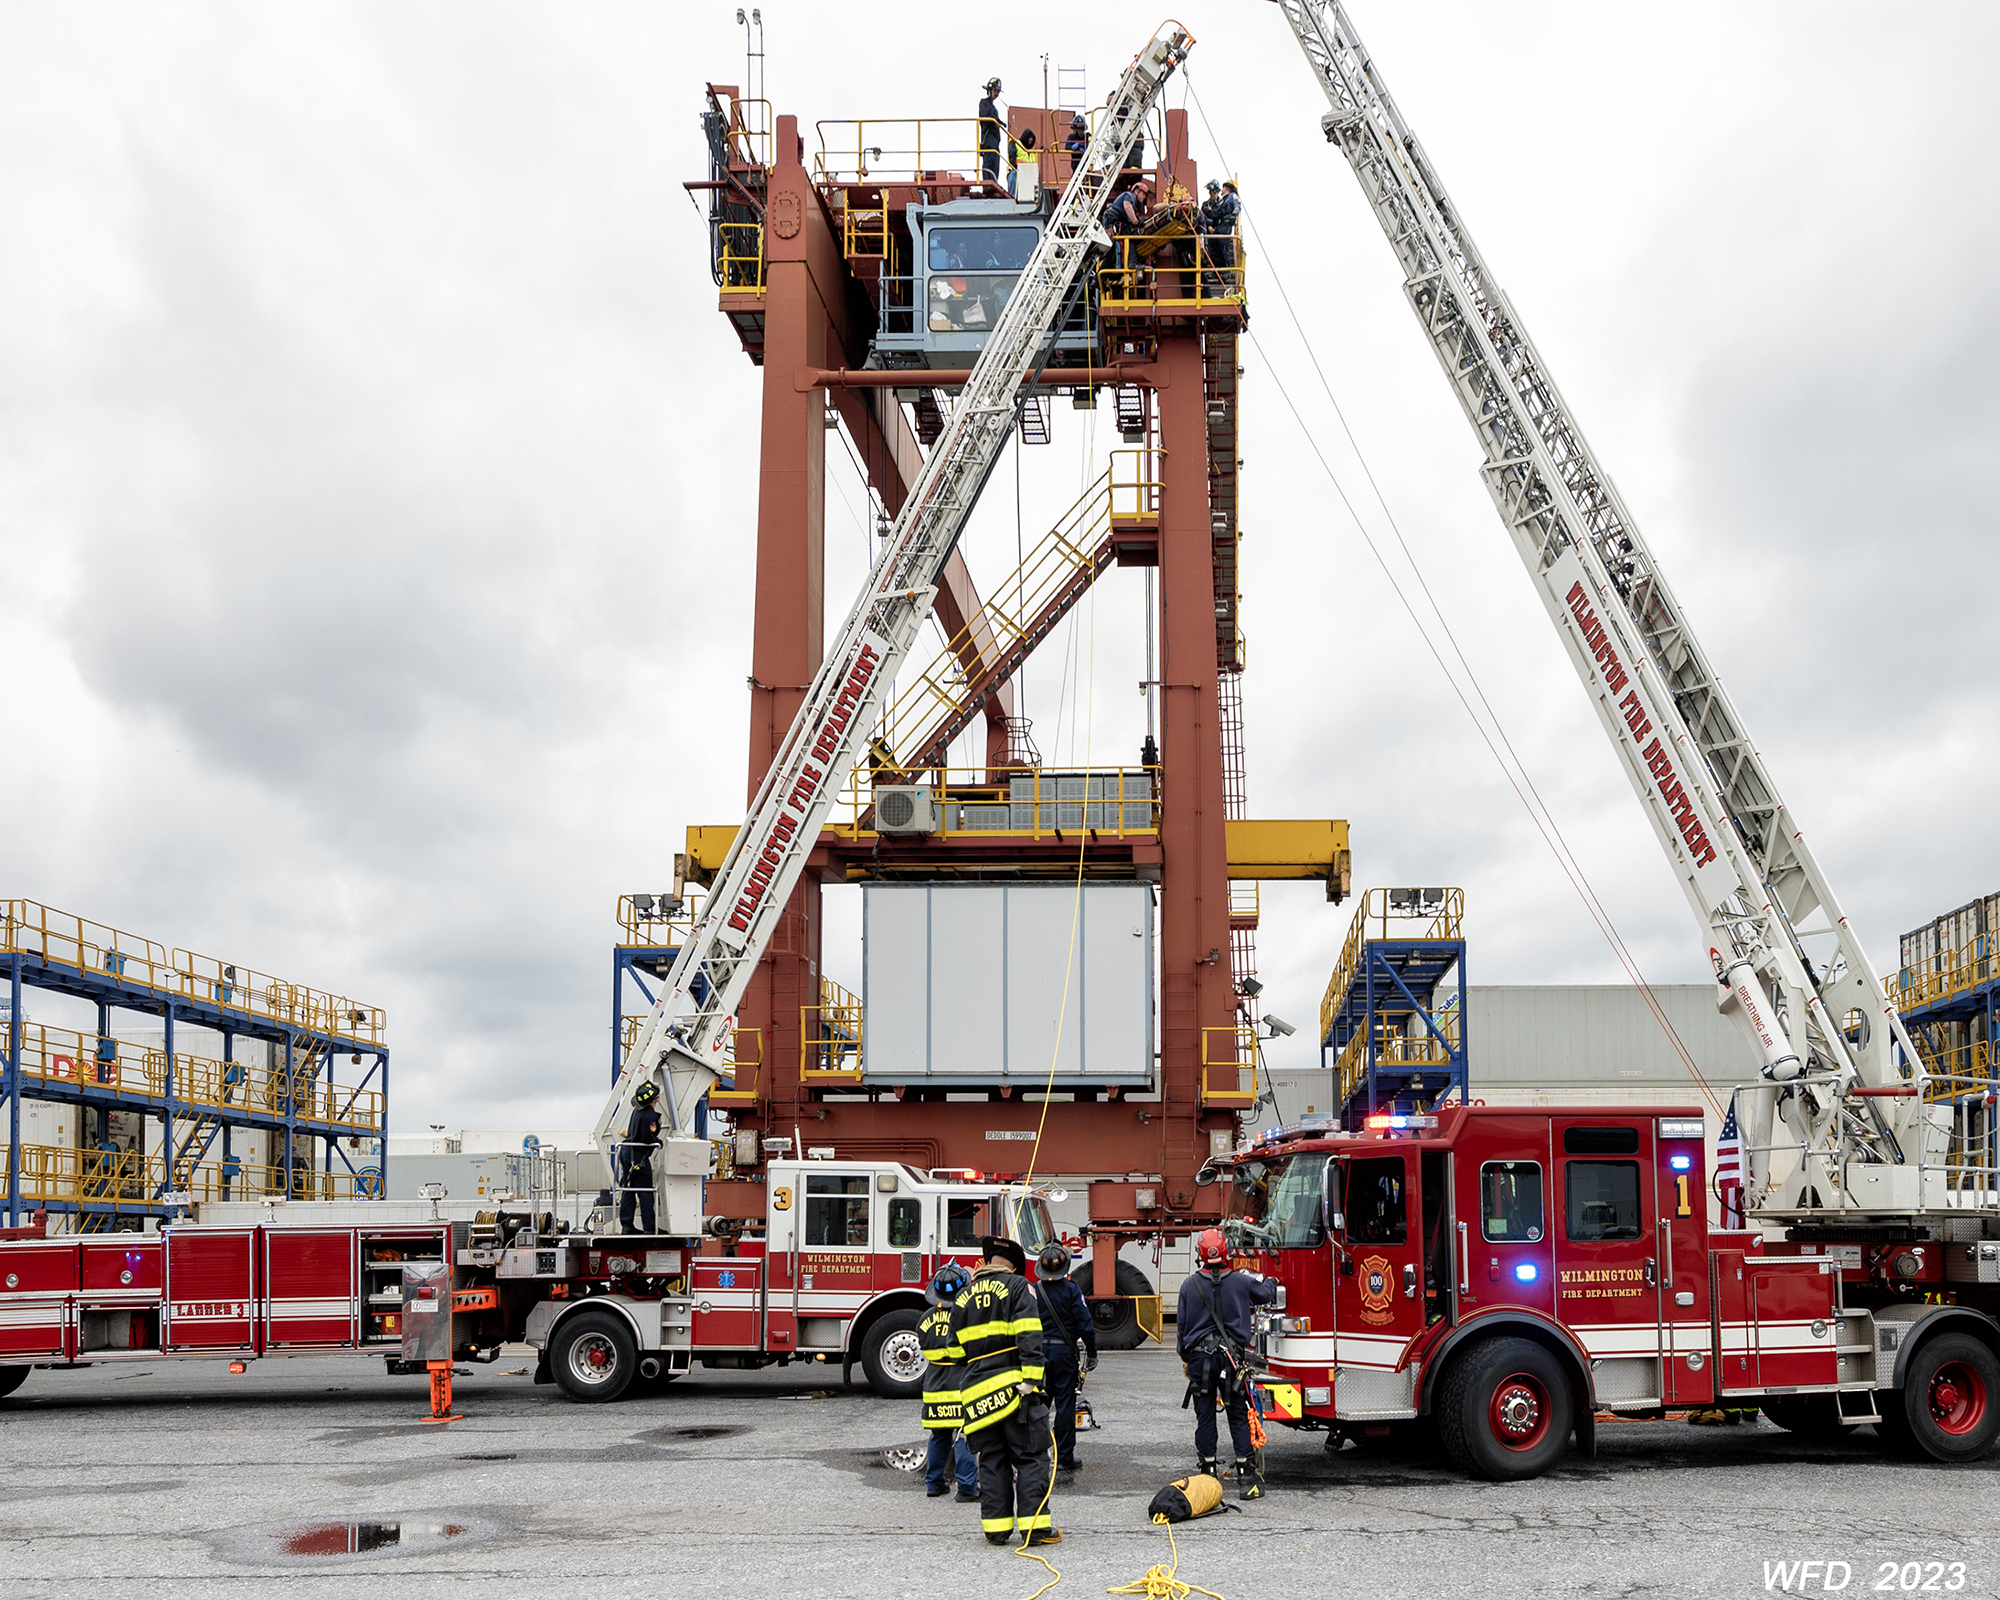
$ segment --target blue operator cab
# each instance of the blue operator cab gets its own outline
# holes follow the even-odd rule
[[[873,364],[888,368],[970,369],[1040,239],[1044,224],[1041,206],[1002,198],[961,198],[939,205],[910,204],[906,213],[912,237],[915,270],[907,276],[886,278]],[[1096,345],[1094,275],[1066,322],[1050,361],[1065,364],[1064,352],[1089,353]]]

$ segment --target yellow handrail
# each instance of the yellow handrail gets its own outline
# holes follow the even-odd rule
[[[1438,891],[1379,888],[1364,893],[1326,990],[1320,1012],[1321,1040],[1326,1040],[1333,1019],[1360,969],[1365,942],[1390,939],[1389,923],[1393,919],[1421,925],[1414,928],[1398,928],[1392,937],[1402,942],[1455,941],[1462,937],[1463,890],[1455,888],[1441,890],[1441,900],[1433,902],[1426,897]]]
[[[24,899],[0,900],[0,953],[21,951],[54,965],[117,981],[120,985],[249,1015],[367,1045],[380,1045],[386,1021],[382,1010],[194,952],[175,948]]]
[[[859,1082],[861,1077],[863,1026],[862,1004],[860,998],[831,980],[821,978],[821,1004],[800,1007],[800,1074],[803,1082]]]
[[[1904,969],[1892,991],[1899,1011],[1936,1002],[1973,989],[2000,976],[2000,935],[1990,933],[1978,936],[1960,948],[1935,955],[1912,967]]]
[[[1191,233],[1122,236],[1113,240],[1113,252],[1098,269],[1100,312],[1116,314],[1160,308],[1185,309],[1214,305],[1241,306],[1246,301],[1244,247],[1240,234],[1230,236],[1227,250],[1218,250],[1212,240],[1222,237]]]
[[[1256,1033],[1253,1025],[1239,1023],[1204,1027],[1201,1032],[1201,1102],[1204,1107],[1246,1107],[1256,1104],[1257,1094],[1254,1079],[1256,1055]],[[1219,1084],[1211,1081],[1211,1071],[1226,1072],[1227,1082]],[[1252,1073],[1252,1084],[1246,1088],[1241,1084],[1241,1075],[1246,1070]]]
[[[1154,837],[1160,828],[1157,783],[1149,772],[1111,771],[1048,772],[1038,767],[970,768],[932,766],[865,771],[856,767],[837,801],[829,829],[856,840],[879,837],[874,820],[875,784],[929,788],[932,794],[933,837],[992,837],[1073,840],[1079,831],[1090,831],[1100,838]]]

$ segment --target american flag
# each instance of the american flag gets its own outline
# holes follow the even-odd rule
[[[1732,1096],[1718,1139],[1715,1162],[1715,1180],[1721,1203],[1721,1228],[1726,1229],[1741,1229],[1745,1224],[1742,1196],[1742,1180],[1740,1138],[1734,1100]]]

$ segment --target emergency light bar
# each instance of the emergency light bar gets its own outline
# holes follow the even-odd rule
[[[1365,1126],[1372,1130],[1389,1130],[1427,1129],[1438,1127],[1438,1119],[1435,1115],[1377,1114],[1367,1118]]]
[[[1702,1118],[1660,1118],[1658,1122],[1659,1136],[1663,1139],[1705,1139],[1705,1124]]]

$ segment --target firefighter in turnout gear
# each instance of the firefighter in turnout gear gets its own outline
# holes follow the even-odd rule
[[[935,1275],[925,1297],[932,1307],[919,1322],[916,1333],[927,1365],[923,1383],[922,1421],[929,1437],[925,1467],[928,1496],[937,1497],[949,1492],[955,1471],[958,1501],[978,1501],[977,1468],[973,1453],[961,1432],[959,1385],[964,1353],[952,1336],[953,1301],[971,1282],[965,1267],[948,1260]]]
[[[660,1146],[662,1117],[657,1107],[659,1087],[649,1081],[638,1086],[633,1095],[633,1108],[623,1142],[619,1146],[620,1230],[627,1235],[637,1232],[649,1235],[655,1232],[655,1179],[651,1160]],[[639,1211],[640,1225],[635,1231],[633,1223],[635,1205]]]
[[[1225,1407],[1235,1448],[1240,1499],[1251,1500],[1263,1495],[1262,1463],[1253,1446],[1247,1410],[1245,1351],[1253,1339],[1252,1307],[1276,1300],[1276,1285],[1258,1275],[1231,1270],[1222,1233],[1211,1227],[1194,1242],[1198,1271],[1182,1281],[1177,1304],[1177,1343],[1189,1381],[1182,1407],[1194,1405],[1198,1472],[1216,1476],[1218,1400]]]
[[[1096,1326],[1082,1292],[1070,1278],[1072,1263],[1067,1247],[1052,1240],[1037,1257],[1037,1294],[1042,1321],[1045,1385],[1051,1409],[1057,1472],[1078,1471],[1075,1436],[1080,1382],[1078,1344],[1084,1345],[1086,1370],[1095,1370],[1098,1358]]]
[[[955,1303],[950,1332],[964,1359],[958,1382],[964,1430],[979,1459],[982,1528],[989,1543],[1004,1546],[1018,1530],[1026,1547],[1058,1543],[1062,1538],[1050,1515],[1052,1429],[1043,1384],[1042,1323],[1035,1291],[1025,1277],[1026,1252],[1016,1241],[986,1235],[981,1241],[983,1262]]]

